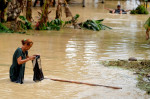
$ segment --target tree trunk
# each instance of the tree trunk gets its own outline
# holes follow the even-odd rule
[[[22,9],[23,10],[24,5],[23,4],[24,0],[12,0],[9,5],[8,7],[7,16],[7,22],[8,20],[11,24],[9,28],[13,30],[13,31],[17,31],[17,19],[20,15]]]
[[[42,12],[41,18],[39,22],[38,21],[39,26],[37,26],[37,29],[39,29],[43,27],[43,25],[47,23],[48,17],[49,11],[48,13],[49,4],[49,0],[45,0]]]
[[[26,15],[26,19],[31,22],[32,16],[32,7],[31,9],[32,4],[32,0],[27,0]]]
[[[5,15],[5,10],[2,10],[0,13],[0,22],[4,22],[5,21],[4,17],[5,17],[4,13]]]
[[[56,11],[56,15],[55,19],[60,19],[61,21],[62,13],[62,5],[61,7],[62,3],[59,1],[61,0],[58,0],[58,3]]]
[[[0,22],[4,22],[5,20],[4,21],[5,13],[5,8],[6,8],[8,4],[9,3],[4,1],[6,0],[0,0]]]

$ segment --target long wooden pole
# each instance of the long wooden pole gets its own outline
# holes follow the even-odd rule
[[[108,86],[104,85],[96,84],[87,83],[75,81],[64,80],[58,79],[49,78],[45,78],[45,79],[49,79],[54,81],[65,82],[78,84],[82,84],[92,86],[99,86],[108,88],[117,89],[123,89],[120,87]]]

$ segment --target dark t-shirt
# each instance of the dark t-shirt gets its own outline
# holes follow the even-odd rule
[[[126,14],[125,10],[121,9],[115,9],[115,12],[113,13],[118,13],[119,15],[121,10],[122,12],[122,14]]]
[[[20,65],[18,64],[17,59],[21,56],[23,61],[23,59],[26,59],[27,54],[28,56],[28,51],[27,51],[24,53],[21,48],[17,48],[13,56],[13,62],[10,68],[10,78],[12,82],[21,83],[22,85],[24,78],[25,64],[25,63]]]

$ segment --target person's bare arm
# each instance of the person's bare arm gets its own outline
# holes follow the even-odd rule
[[[26,63],[27,61],[32,60],[36,57],[34,56],[29,56],[31,57],[27,56],[27,58],[22,60],[22,59],[21,55],[17,60],[18,64],[20,65]]]
[[[105,9],[113,12],[114,10],[115,9],[106,8]]]
[[[121,9],[120,14],[122,14],[122,10]]]
[[[128,12],[132,10],[130,10],[125,10],[125,12]]]

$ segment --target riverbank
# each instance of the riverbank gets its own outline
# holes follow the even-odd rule
[[[134,72],[133,74],[137,75],[137,78],[138,82],[136,86],[145,91],[150,95],[150,60],[141,60],[135,61],[121,60],[117,60],[115,61],[103,61],[102,64],[104,64],[106,66],[115,66],[121,68],[127,69],[132,71]]]

